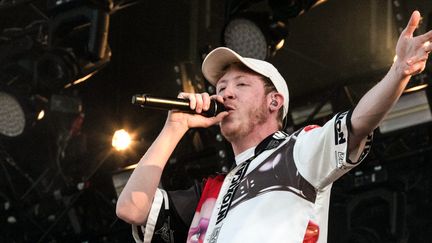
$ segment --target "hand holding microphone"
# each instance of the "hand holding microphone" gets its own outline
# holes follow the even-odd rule
[[[199,114],[206,117],[213,117],[226,110],[224,106],[221,102],[213,99],[210,102],[208,109],[202,109],[205,107],[197,106],[197,99],[202,99],[198,102],[203,102],[203,95],[196,95],[195,99],[169,98],[158,97],[146,94],[140,95],[134,95],[132,98],[132,103],[140,106],[144,108],[164,110],[173,110],[180,111],[193,114]],[[189,97],[192,98],[194,94],[189,94]],[[180,96],[184,96],[187,94],[181,93]]]
[[[214,96],[210,97],[207,93],[198,94],[190,93],[180,93],[178,98],[163,98],[145,94],[141,95],[136,95],[132,97],[132,103],[140,106],[146,108],[164,110],[181,111],[179,112],[170,112],[164,127],[177,127],[175,130],[181,133],[190,128],[201,127],[209,127],[222,121],[222,119],[228,115],[223,104],[223,98],[220,96]]]

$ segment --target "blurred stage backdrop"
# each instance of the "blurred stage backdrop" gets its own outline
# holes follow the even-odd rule
[[[393,62],[395,44],[413,9],[421,10],[423,18],[418,35],[432,28],[432,4],[427,0],[326,0],[229,0],[223,1],[201,0],[162,1],[114,0],[0,0],[0,242],[132,242],[129,225],[116,218],[115,205],[118,193],[124,185],[134,165],[145,152],[164,124],[166,112],[146,109],[131,104],[131,97],[136,94],[152,94],[165,97],[176,97],[179,91],[214,93],[213,89],[200,74],[200,66],[204,55],[217,46],[226,45],[245,55],[268,60],[278,68],[289,84],[291,102],[287,130],[292,131],[310,123],[321,125],[338,111],[352,109],[364,93],[381,79]],[[429,63],[424,73],[414,77],[400,101],[380,128],[376,130],[372,151],[366,161],[334,184],[330,213],[329,242],[431,242],[432,222],[430,218],[432,193],[430,79],[432,68]],[[169,161],[161,183],[167,189],[185,188],[215,171],[226,171],[230,166],[232,151],[216,127],[208,129],[195,129],[188,132]]]

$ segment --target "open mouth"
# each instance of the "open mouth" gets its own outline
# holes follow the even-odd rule
[[[230,113],[236,109],[232,106],[230,105],[229,105],[225,105],[225,110]]]

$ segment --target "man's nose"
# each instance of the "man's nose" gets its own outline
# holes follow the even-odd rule
[[[235,92],[232,86],[233,85],[227,85],[224,90],[223,93],[222,98],[223,96],[224,100],[230,99],[234,99],[235,97]]]

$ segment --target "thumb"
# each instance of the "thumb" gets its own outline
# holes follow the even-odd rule
[[[213,125],[222,121],[224,117],[225,117],[230,114],[228,113],[230,112],[224,111],[222,112],[221,112],[214,117],[210,117],[209,120],[210,120],[210,124],[208,125]]]
[[[411,37],[412,37],[414,32],[417,28],[421,19],[421,15],[420,14],[417,10],[413,12],[407,25],[404,31],[404,36]]]

